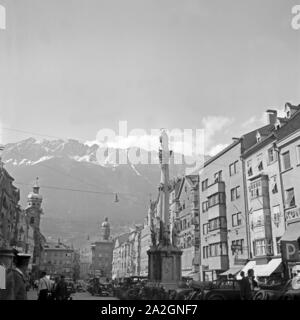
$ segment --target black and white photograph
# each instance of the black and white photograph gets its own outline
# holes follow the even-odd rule
[[[300,0],[0,0],[0,309],[11,300],[26,300],[33,309],[41,303],[74,306],[84,300],[93,300],[99,317],[125,317],[172,315],[197,315],[208,300],[225,301],[224,305],[237,300],[300,300]]]

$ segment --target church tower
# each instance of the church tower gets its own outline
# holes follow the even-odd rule
[[[40,188],[39,186],[38,179],[37,177],[35,183],[33,187],[33,191],[29,193],[27,200],[28,205],[27,206],[26,210],[28,219],[29,219],[29,223],[34,229],[39,230],[40,228],[40,218],[43,213],[41,206],[43,198],[39,193]]]
[[[110,234],[110,225],[108,221],[108,218],[106,217],[104,222],[101,224],[101,228],[102,238],[104,240],[109,240]]]

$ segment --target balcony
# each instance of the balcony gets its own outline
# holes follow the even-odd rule
[[[208,209],[208,218],[209,220],[220,217],[226,217],[226,208],[225,204],[220,204],[220,203],[213,206]]]
[[[208,198],[211,195],[218,193],[224,193],[225,191],[225,182],[221,181],[218,181],[214,183],[209,186],[207,190],[208,194]]]
[[[216,230],[210,231],[208,235],[208,244],[210,244],[218,242],[227,242],[228,237],[227,236],[227,229],[218,229]]]

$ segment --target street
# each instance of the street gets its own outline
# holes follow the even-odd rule
[[[73,300],[118,300],[117,298],[113,297],[105,297],[93,296],[89,293],[87,292],[78,292],[72,295]],[[37,300],[37,291],[34,290],[30,290],[27,295],[29,301],[30,300]]]

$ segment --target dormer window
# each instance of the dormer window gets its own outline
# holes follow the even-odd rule
[[[280,120],[277,119],[277,120],[274,125],[275,129],[275,130],[279,130],[281,128],[281,124]]]
[[[258,131],[256,135],[257,144],[258,143],[261,141],[261,135]]]

